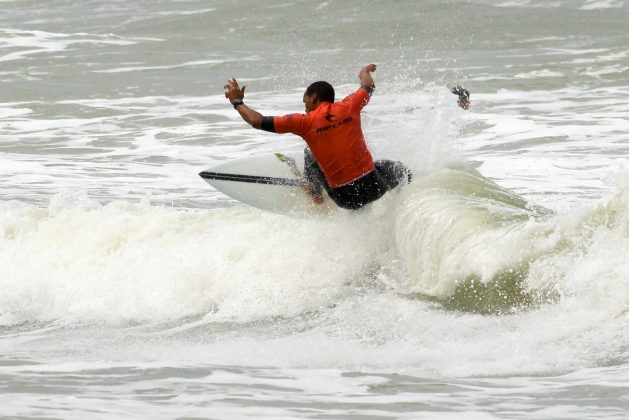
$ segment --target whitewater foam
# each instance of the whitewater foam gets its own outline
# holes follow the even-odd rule
[[[197,211],[115,201],[104,206],[83,197],[58,196],[47,209],[16,202],[3,202],[0,252],[3,326],[35,325],[34,336],[21,332],[23,349],[33,349],[45,342],[47,354],[58,354],[63,360],[78,351],[84,357],[124,360],[132,357],[147,360],[178,358],[196,362],[285,367],[373,369],[384,366],[418,370],[422,375],[461,376],[561,372],[612,362],[623,354],[622,330],[629,322],[625,256],[629,250],[628,190],[619,183],[618,192],[595,205],[558,216],[527,205],[525,201],[470,171],[446,169],[384,199],[368,211],[336,220],[297,220],[242,207]],[[499,295],[503,302],[483,301],[483,294],[457,295],[457,289],[471,276],[480,285],[500,290],[494,283],[499,276],[505,282],[515,282],[520,294],[544,298],[523,300],[508,294]],[[99,346],[73,350],[66,347],[77,340],[93,342],[97,334]],[[53,326],[55,340],[50,343],[45,327]],[[499,317],[473,313],[502,313]]]
[[[10,202],[3,204],[3,243],[0,260],[3,267],[2,286],[8,291],[2,297],[2,316],[4,324],[67,318],[82,321],[120,322],[178,318],[190,315],[212,314],[212,319],[246,319],[278,315],[292,315],[331,304],[343,294],[347,284],[380,259],[380,249],[388,243],[381,238],[383,222],[353,216],[337,221],[313,221],[295,220],[241,206],[211,211],[182,210],[123,202],[113,202],[103,206],[94,201],[58,196],[47,210]],[[330,249],[330,242],[339,246]]]

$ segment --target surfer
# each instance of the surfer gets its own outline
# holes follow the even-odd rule
[[[357,209],[380,198],[388,191],[396,187],[402,182],[410,182],[411,172],[400,162],[385,160],[374,161],[367,147],[361,127],[360,112],[369,101],[376,86],[370,74],[376,70],[376,64],[368,64],[359,71],[360,88],[339,102],[335,102],[335,90],[328,82],[320,81],[312,83],[303,94],[306,114],[295,113],[283,116],[264,116],[243,103],[246,86],[240,87],[235,79],[229,80],[225,86],[225,95],[243,119],[254,128],[277,133],[293,133],[303,138],[309,146],[305,151],[304,187],[316,202],[322,201],[322,192],[324,188],[332,200],[340,207],[348,209]]]

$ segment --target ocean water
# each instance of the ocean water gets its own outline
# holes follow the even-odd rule
[[[83,418],[462,419],[625,419],[629,417],[629,27],[629,2],[620,0],[393,1],[193,0],[61,1],[1,0],[0,27],[0,418]],[[363,113],[363,128],[375,158],[403,159],[416,173],[416,182],[360,211],[321,219],[297,219],[258,210],[233,201],[205,184],[196,173],[220,162],[264,152],[303,148],[301,138],[255,131],[242,122],[223,96],[223,84],[232,76],[248,86],[246,102],[267,116],[302,111],[301,95],[308,84],[321,79],[333,82],[339,97],[354,91],[361,65],[376,62],[376,92]],[[471,90],[471,110],[460,110],[448,88],[459,83]]]

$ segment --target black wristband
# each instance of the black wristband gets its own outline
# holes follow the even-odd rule
[[[233,103],[232,104],[235,110],[237,107],[237,106],[245,104],[244,103],[242,99],[235,99]]]
[[[367,85],[361,85],[361,88],[367,91],[369,95],[373,95],[372,94],[375,88],[375,86]]]

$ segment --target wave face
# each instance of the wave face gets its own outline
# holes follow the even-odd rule
[[[485,294],[503,293],[504,303],[508,305],[509,289],[523,286],[528,264],[537,257],[552,251],[557,245],[552,229],[536,220],[550,212],[541,208],[529,208],[523,199],[488,180],[475,171],[464,171],[445,169],[420,180],[412,185],[404,198],[404,203],[395,220],[396,242],[408,270],[410,289],[414,292],[442,298],[451,298],[456,295],[472,293],[471,300],[480,299]],[[487,288],[490,283],[494,289],[493,293]]]
[[[420,180],[408,188],[395,218],[395,241],[408,272],[407,286],[409,292],[436,298],[451,308],[476,311],[484,313],[558,302],[564,297],[586,292],[585,299],[593,292],[582,287],[592,288],[614,299],[623,296],[617,309],[621,314],[629,301],[623,289],[624,276],[617,271],[627,266],[620,256],[629,247],[627,201],[627,190],[624,186],[613,196],[592,207],[560,215],[538,206],[530,206],[520,197],[500,187],[473,170],[444,169]],[[601,247],[608,249],[604,256],[598,253]]]

